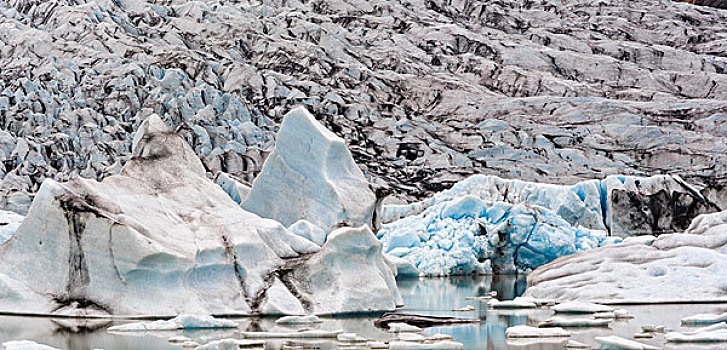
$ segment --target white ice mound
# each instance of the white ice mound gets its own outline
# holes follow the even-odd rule
[[[47,345],[46,345],[27,340],[19,340],[15,341],[10,341],[2,343],[2,349],[5,350],[59,350],[55,348]]]
[[[373,234],[367,230],[343,228],[337,239],[322,247],[291,233],[278,222],[247,212],[229,198],[219,186],[206,178],[202,164],[189,146],[156,116],[150,116],[140,127],[134,141],[133,155],[119,175],[108,177],[101,183],[80,178],[64,184],[49,180],[43,183],[24,221],[10,240],[0,248],[0,310],[7,312],[70,314],[96,313],[101,314],[174,316],[180,314],[256,314],[274,310],[275,314],[328,313],[394,309],[400,298],[393,282],[393,273],[386,263]],[[330,304],[330,286],[335,286],[341,295],[339,302]],[[365,285],[351,277],[357,273],[367,276]],[[377,297],[370,302],[366,293],[376,293]],[[339,255],[340,247],[354,247]]]
[[[575,300],[607,303],[622,302],[648,303],[710,301],[727,301],[727,223],[701,229],[702,234],[681,234],[663,235],[656,238],[629,239],[620,244],[596,249],[581,254],[564,257],[536,270],[528,276],[528,287],[524,295],[539,298],[551,298],[561,300]]]
[[[607,236],[605,231],[574,227],[554,212],[542,206],[526,204],[513,204],[500,201],[488,202],[475,195],[464,195],[429,206],[422,213],[383,225],[378,234],[388,255],[406,260],[421,274],[432,276],[450,275],[528,272],[561,256],[576,253],[611,243],[615,240]],[[573,197],[579,197],[573,192]]]
[[[627,339],[611,335],[613,336],[595,337],[596,341],[607,349],[613,349],[636,350],[660,350],[660,348],[646,344]]]
[[[17,214],[13,212],[0,210],[0,244],[7,242],[21,224],[24,216]]]
[[[562,328],[557,327],[549,328],[543,328],[533,327],[525,325],[520,325],[507,328],[506,333],[506,338],[541,338],[564,337],[570,337],[570,333]]]
[[[156,331],[172,331],[184,329],[201,329],[224,328],[237,328],[238,324],[233,321],[215,318],[207,315],[180,315],[168,320],[160,320],[148,322],[136,322],[115,326],[109,327],[107,331],[118,332],[133,332]]]
[[[689,331],[677,332],[669,332],[665,334],[665,338],[668,342],[685,343],[706,343],[727,342],[727,323],[723,322],[709,326]]]
[[[707,324],[712,324],[716,323],[727,322],[727,312],[720,314],[698,314],[686,317],[681,320],[682,324],[692,325]]]
[[[265,161],[262,171],[255,179],[251,191],[243,203],[243,208],[261,216],[274,219],[288,226],[303,218],[329,232],[341,226],[351,226],[370,225],[376,200],[375,196],[346,146],[345,141],[325,128],[303,106],[291,111],[285,116],[276,139],[275,148]]]

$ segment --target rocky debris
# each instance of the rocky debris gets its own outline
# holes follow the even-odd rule
[[[699,218],[694,221],[701,234],[689,233],[654,236],[643,236],[626,239],[623,243],[591,250],[581,254],[564,257],[541,267],[529,275],[525,295],[537,298],[551,298],[562,300],[594,301],[604,303],[642,303],[687,302],[724,302],[727,298],[724,279],[727,274],[727,224],[712,220]],[[712,222],[716,226],[704,227]],[[712,218],[716,214],[707,214]]]
[[[281,126],[274,149],[265,161],[262,171],[256,178],[248,195],[242,203],[243,209],[289,226],[300,220],[306,220],[328,232],[343,226],[352,226],[371,225],[376,198],[361,171],[356,165],[343,139],[326,129],[302,106],[287,113]]]
[[[293,106],[306,105],[322,123],[350,144],[353,155],[367,177],[384,192],[395,192],[407,200],[422,199],[475,173],[567,184],[617,173],[640,175],[658,173],[679,174],[688,182],[702,187],[702,195],[722,208],[726,208],[727,60],[722,32],[727,15],[723,10],[669,1],[645,0],[637,4],[620,1],[441,0],[408,2],[332,1],[293,2],[277,0],[256,3],[215,0],[147,2],[132,0],[57,1],[3,0],[0,9],[0,207],[23,214],[46,177],[62,182],[77,176],[100,179],[117,173],[130,158],[133,131],[152,113],[160,114],[192,146],[211,178],[220,170],[251,183],[273,145],[276,126]],[[696,3],[719,6],[720,2],[705,0]]]
[[[339,229],[331,233],[322,247],[290,232],[279,223],[245,211],[216,184],[205,177],[204,166],[190,146],[157,116],[153,114],[141,124],[133,142],[132,157],[118,174],[99,181],[80,178],[62,184],[48,178],[42,185],[27,216],[10,241],[0,247],[0,308],[3,312],[79,316],[137,315],[170,316],[184,313],[210,315],[334,313],[393,310],[401,301],[391,268],[381,252],[381,245],[367,226]]]

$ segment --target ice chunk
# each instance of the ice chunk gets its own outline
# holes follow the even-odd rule
[[[488,302],[489,306],[494,309],[523,309],[536,308],[537,306],[533,301],[525,299],[519,297],[512,300],[504,301],[500,301],[496,299],[493,299]]]
[[[233,321],[215,318],[211,316],[185,315],[180,315],[169,320],[160,320],[149,322],[138,322],[109,327],[107,331],[118,332],[160,331],[171,331],[183,329],[227,328],[237,328],[238,324]]]
[[[606,312],[613,312],[614,309],[610,306],[593,303],[581,302],[566,302],[553,306],[551,309],[557,313],[574,314],[584,314]]]
[[[717,324],[688,331],[678,332],[669,332],[665,334],[665,339],[670,342],[691,343],[725,342],[727,342],[727,322],[722,322]]]
[[[520,325],[507,328],[506,333],[506,338],[541,338],[564,337],[570,337],[570,332],[569,332],[562,328],[557,327],[549,328],[542,328],[534,327],[523,325]]]
[[[595,337],[595,339],[598,343],[609,347],[610,348],[629,350],[659,350],[660,348],[653,346],[626,339],[616,336],[606,336],[602,337]]]
[[[288,226],[301,219],[305,219],[329,232],[341,226],[351,226],[370,225],[376,199],[361,171],[357,166],[345,144],[344,140],[327,130],[302,106],[287,113],[278,132],[275,148],[265,161],[262,171],[253,182],[252,188],[242,207],[263,217],[272,218]]]
[[[612,319],[601,319],[579,318],[553,317],[538,323],[538,327],[604,327],[608,327],[612,321]]]
[[[337,339],[339,342],[360,343],[364,343],[368,341],[367,339],[359,336],[355,333],[342,333],[337,335]]]
[[[572,340],[568,340],[568,342],[563,346],[567,349],[590,349],[591,347],[590,345],[586,344],[576,341]]]
[[[464,348],[462,344],[457,342],[449,341],[442,341],[431,343],[418,343],[410,342],[394,341],[389,344],[389,350],[460,350]]]
[[[2,349],[7,350],[59,350],[47,345],[37,343],[32,341],[26,340],[19,340],[15,341],[9,341],[2,343]]]
[[[727,321],[727,312],[720,314],[698,314],[691,316],[686,317],[681,320],[681,324],[692,324],[696,325],[701,324],[709,324],[725,322]]]
[[[234,178],[232,175],[221,172],[218,172],[214,180],[227,194],[232,200],[239,204],[246,199],[251,189],[248,185],[244,184],[239,180]]]
[[[421,273],[412,263],[405,259],[390,255],[386,255],[386,257],[390,262],[394,264],[396,268],[397,276],[419,276]]]
[[[17,214],[13,212],[0,210],[0,245],[8,241],[18,228],[22,222],[24,218],[24,216]]]
[[[274,322],[277,324],[305,324],[318,323],[322,322],[321,319],[314,315],[310,315],[306,316],[286,316],[279,318]]]
[[[318,330],[305,330],[298,332],[253,332],[241,331],[240,333],[243,337],[253,339],[273,339],[296,338],[336,338],[344,332],[341,330],[330,331]]]
[[[308,221],[303,219],[302,219],[295,222],[295,223],[288,227],[289,231],[294,234],[304,238],[320,246],[321,246],[325,243],[327,236],[326,232],[324,230]]]
[[[389,323],[388,325],[390,334],[391,333],[413,332],[421,332],[422,330],[421,328],[411,325],[410,325],[406,323],[395,322],[393,323]]]

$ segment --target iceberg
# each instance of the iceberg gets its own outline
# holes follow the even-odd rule
[[[132,156],[118,175],[108,177],[101,182],[80,178],[64,183],[47,179],[41,186],[26,217],[11,239],[0,247],[0,311],[11,313],[78,315],[137,315],[171,317],[181,314],[222,315],[279,314],[305,314],[392,310],[402,302],[394,281],[393,267],[384,259],[380,244],[368,228],[341,228],[333,232],[322,247],[291,232],[278,222],[260,217],[241,208],[218,185],[206,178],[205,169],[193,150],[155,114],[141,124],[134,138]]]
[[[579,318],[553,317],[538,323],[538,327],[562,327],[566,328],[573,327],[608,327],[613,320],[614,319],[601,319]]]
[[[430,343],[421,343],[398,341],[392,341],[389,345],[389,350],[460,350],[464,349],[463,344],[457,342],[449,341],[441,341]]]
[[[559,300],[574,300],[607,303],[647,303],[682,302],[725,302],[727,298],[727,224],[713,219],[718,214],[706,214],[706,217],[698,217],[684,233],[647,237],[630,238],[619,244],[595,249],[576,255],[567,256],[539,268],[529,275],[525,295],[537,298],[553,298]]]
[[[727,312],[720,314],[699,314],[686,317],[681,320],[681,324],[690,325],[711,324],[718,323],[727,322]]]
[[[669,332],[665,334],[665,338],[668,342],[683,343],[710,343],[727,342],[727,322],[722,322],[720,323],[690,331],[682,332]]]
[[[572,314],[591,314],[607,312],[612,312],[615,310],[611,307],[606,305],[602,305],[594,303],[580,302],[566,302],[554,306],[551,308],[555,313]]]
[[[356,165],[350,152],[347,148],[344,140],[323,127],[303,106],[289,112],[284,118],[277,136],[277,141],[273,150],[264,163],[262,171],[255,179],[249,194],[242,204],[243,208],[262,217],[270,218],[289,226],[300,220],[304,219],[328,232],[343,226],[351,226],[372,225],[372,219],[376,198],[361,170]]]

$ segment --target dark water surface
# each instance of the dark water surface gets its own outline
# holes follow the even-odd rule
[[[530,341],[513,342],[505,340],[505,328],[522,324],[534,325],[553,315],[550,310],[512,311],[488,311],[484,302],[464,300],[468,297],[483,295],[491,291],[497,291],[500,299],[511,299],[521,294],[525,288],[525,279],[511,276],[479,276],[474,277],[426,278],[401,279],[398,283],[406,305],[399,312],[455,316],[481,319],[480,323],[443,327],[428,328],[424,332],[425,336],[440,333],[452,335],[454,340],[463,343],[466,349],[516,349],[543,350],[564,349],[561,339],[537,343]],[[215,339],[237,337],[236,330],[209,330],[113,334],[106,331],[107,327],[116,323],[105,321],[79,321],[63,319],[9,316],[0,316],[0,341],[25,339],[67,350],[83,350],[102,349],[111,350],[134,349],[161,350],[182,348],[167,342],[168,337],[184,335],[202,344]],[[696,304],[692,305],[625,306],[637,319],[612,322],[611,328],[571,329],[572,339],[595,346],[594,337],[614,334],[630,339],[639,330],[641,325],[662,325],[679,330],[681,317],[699,313],[719,313],[727,311],[727,305]],[[392,334],[373,326],[374,315],[353,317],[326,318],[323,323],[314,327],[329,330],[342,329],[347,332],[352,332],[369,339],[388,341],[392,339]],[[288,331],[292,329],[274,325],[275,318],[236,318],[242,329],[253,331]],[[654,338],[640,341],[668,349],[727,349],[727,344],[716,344],[704,346],[686,345],[665,345],[662,334]],[[320,349],[337,349],[338,343],[334,341],[320,341],[313,344]],[[268,344],[268,349],[281,349],[286,341],[273,341]],[[470,312],[458,312],[452,311],[469,305],[476,308]]]

